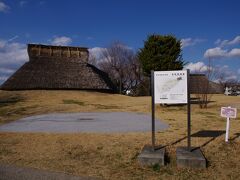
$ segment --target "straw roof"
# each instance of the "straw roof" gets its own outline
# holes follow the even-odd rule
[[[107,74],[92,65],[88,64],[88,52],[87,48],[72,47],[62,46],[49,46],[43,45],[29,44],[28,46],[29,62],[26,63],[11,76],[1,87],[1,89],[6,90],[19,90],[42,89],[76,89],[91,90],[110,91],[114,92],[114,86]]]
[[[194,94],[205,93],[223,93],[223,89],[221,85],[217,83],[210,81],[208,81],[207,77],[203,74],[190,74],[190,93]]]

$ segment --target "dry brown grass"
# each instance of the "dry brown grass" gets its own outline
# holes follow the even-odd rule
[[[175,151],[176,147],[186,145],[186,139],[184,139],[186,132],[186,106],[181,106],[161,107],[157,106],[156,116],[169,124],[170,128],[163,132],[156,132],[158,144],[167,145],[167,151],[171,161],[166,166],[161,168],[155,167],[141,168],[138,164],[136,159],[143,146],[151,141],[150,133],[101,134],[87,133],[65,134],[35,133],[0,133],[0,162],[22,166],[65,172],[70,174],[79,175],[86,175],[100,177],[107,179],[200,179],[208,178],[217,179],[238,179],[240,167],[240,137],[235,138],[240,131],[239,118],[231,121],[230,134],[231,141],[228,144],[224,143],[224,134],[216,138],[206,137],[193,137],[192,142],[193,146],[201,146],[204,153],[209,162],[207,169],[203,170],[180,169],[176,168],[176,158]],[[76,112],[117,111],[140,112],[150,113],[150,97],[129,97],[125,96],[92,92],[74,91],[11,91],[13,92],[0,91],[0,122],[5,123],[23,117],[31,115],[54,112]],[[233,105],[239,108],[240,101],[240,97],[229,97],[221,95],[213,95],[213,101],[207,110],[199,109],[197,105],[192,105],[192,134],[201,130],[225,130],[225,120],[219,116],[220,107],[223,106]]]

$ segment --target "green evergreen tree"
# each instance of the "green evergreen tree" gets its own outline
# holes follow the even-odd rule
[[[174,36],[170,35],[162,36],[163,35],[158,35],[152,34],[154,35],[149,35],[147,40],[144,43],[144,47],[139,51],[138,56],[142,66],[144,74],[150,77],[151,70],[159,71],[170,70],[181,70],[186,63],[183,61],[181,53],[181,41],[176,39]]]

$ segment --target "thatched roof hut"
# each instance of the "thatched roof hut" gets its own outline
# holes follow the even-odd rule
[[[207,77],[203,74],[190,74],[190,93],[194,94],[209,93],[215,94],[222,93],[224,92],[223,88],[220,84],[210,81],[208,81]]]
[[[77,89],[90,90],[109,91],[113,92],[115,88],[113,84],[107,74],[92,65],[88,64],[88,48],[63,46],[53,46],[45,45],[29,44],[28,47],[29,62],[26,63],[11,76],[7,81],[2,84],[1,89],[6,90],[21,90],[44,89]]]

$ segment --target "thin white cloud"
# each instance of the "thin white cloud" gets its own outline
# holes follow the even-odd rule
[[[22,64],[24,62],[28,59],[26,45],[24,44],[19,43],[15,42],[9,42],[2,40],[2,42],[4,42],[0,47],[0,65],[9,64],[9,63]],[[1,39],[0,41],[1,43]]]
[[[14,70],[16,69],[5,68],[0,68],[0,74],[11,74],[16,71]]]
[[[189,69],[191,72],[196,73],[203,73],[207,71],[209,67],[207,65],[206,66],[204,62],[198,61],[200,62],[192,63],[192,62],[187,64],[184,68],[185,69]]]
[[[239,78],[238,73],[238,72],[232,69],[227,65],[221,66],[217,65],[216,67],[215,65],[215,73],[218,78],[217,80],[216,78],[216,82],[221,82],[233,80],[237,80]]]
[[[95,38],[91,36],[89,36],[85,39],[89,40],[93,40]]]
[[[231,41],[227,43],[230,45],[240,44],[240,36],[237,36]]]
[[[69,37],[63,36],[59,36],[61,37],[55,37],[55,38],[51,40],[51,44],[53,45],[62,46],[60,45],[65,46],[66,46],[72,43],[72,39]]]
[[[2,75],[0,75],[0,84],[8,79],[8,76]]]
[[[19,2],[19,4],[22,8],[23,7],[27,4],[27,1],[23,0]]]
[[[0,80],[0,84],[4,81],[13,73],[23,64],[28,60],[27,49],[25,44],[14,42],[7,40],[2,40],[0,39]]]
[[[231,75],[233,76],[227,76],[225,80],[228,81],[233,80],[237,80],[239,78],[235,75]]]
[[[193,46],[197,44],[205,41],[205,39],[201,39],[197,38],[193,39],[194,38],[183,38],[185,39],[181,39],[181,44],[182,48],[188,47],[189,46]]]
[[[216,72],[218,77],[219,77],[218,81],[226,81],[232,79],[230,80],[235,79],[236,79],[237,75],[237,72],[232,70],[228,65],[222,65],[224,66],[217,65],[216,67],[215,65]]]
[[[192,73],[195,73],[208,74],[208,71],[210,67],[210,71],[214,77],[213,78],[214,82],[219,82],[223,81],[234,80],[238,79],[238,74],[240,74],[240,69],[237,71],[233,71],[235,70],[230,69],[228,65],[218,66],[219,65],[213,67],[209,66],[203,62],[201,61],[194,63],[192,62],[188,64],[183,68],[186,69],[190,69],[191,74]]]
[[[95,48],[90,48],[88,49],[89,53],[89,60],[94,60],[96,63],[97,64],[101,62],[108,61],[110,58],[111,60],[110,56],[107,51],[107,48],[97,47],[93,47]],[[123,50],[123,49],[131,51],[133,50],[133,48],[125,45],[121,43],[115,42],[117,43],[114,43],[110,46],[110,50],[112,45],[115,47],[119,47],[118,48]]]
[[[227,50],[223,50],[222,48],[218,47],[214,48],[211,48],[206,50],[204,54],[204,57],[207,58],[219,58],[226,57],[227,53],[228,54]]]
[[[17,70],[15,69],[14,69],[6,67],[7,68],[4,67],[0,68],[0,86],[2,82],[6,81],[9,77],[10,76]]]
[[[108,49],[99,47],[93,47],[95,48],[90,48],[88,49],[89,53],[89,55],[94,57],[98,60],[102,58],[102,53],[106,51]]]
[[[234,38],[235,39],[229,40],[222,40],[220,39],[216,40],[215,45],[216,43],[217,47],[208,49],[205,51],[204,56],[206,58],[239,58],[240,56],[240,48],[237,46],[236,48],[236,45],[239,45],[240,43],[240,37],[239,35]]]
[[[236,45],[240,44],[240,36],[239,35],[234,38],[235,39],[229,40],[223,40],[219,39],[214,43],[217,45],[221,47],[227,46]]]
[[[240,67],[237,72],[239,75],[240,73]]]
[[[0,39],[0,49],[4,47],[7,41],[3,40]]]
[[[239,48],[235,48],[231,50],[225,50],[220,47],[215,47],[217,48],[211,48],[206,50],[204,54],[204,57],[207,58],[229,58],[240,57],[240,50]]]
[[[88,49],[89,53],[89,63],[90,63],[98,67],[99,63],[106,61],[107,61],[107,58],[103,56],[103,52],[104,54],[107,50],[107,48],[95,47],[94,48],[90,48]]]
[[[6,12],[11,8],[3,2],[0,1],[0,12]]]
[[[20,36],[17,35],[13,37],[8,40],[8,42],[12,41],[18,38]]]
[[[232,50],[228,52],[228,56],[231,57],[240,57],[240,49],[239,48],[236,48],[232,49]]]
[[[44,1],[39,1],[39,5],[43,5],[47,2]]]
[[[222,40],[221,39],[217,39],[214,44],[218,45],[221,44]]]

